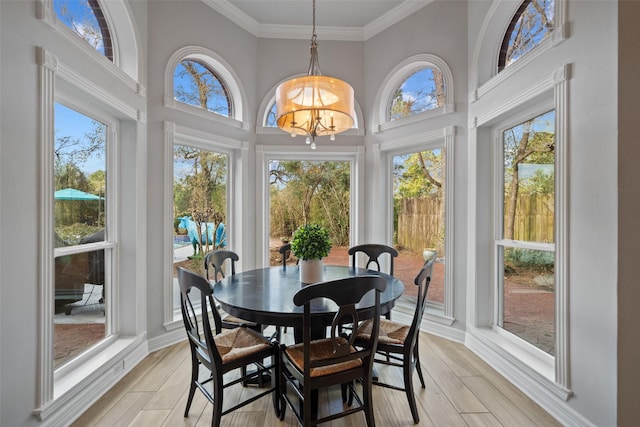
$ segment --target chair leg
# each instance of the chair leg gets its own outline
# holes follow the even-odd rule
[[[368,427],[375,427],[375,423],[373,406],[372,391],[372,378],[370,372],[366,377],[362,383],[363,391],[363,401],[366,423]]]
[[[190,388],[188,398],[184,415],[184,417],[188,417],[188,414],[195,394],[196,386],[196,382],[198,378],[198,374],[199,362],[192,357],[192,372],[190,384]]]
[[[223,388],[222,377],[215,379],[214,380],[212,385],[213,389],[213,395],[214,399],[213,406],[212,422],[211,427],[219,427],[221,421],[223,406]]]
[[[403,369],[404,385],[405,391],[410,408],[413,419],[415,424],[419,423],[419,417],[415,400],[414,389],[413,391],[412,374],[411,363],[405,358]]]
[[[272,358],[274,369],[273,367],[272,384],[276,387],[272,394],[274,411],[277,417],[281,420],[284,418],[284,402],[281,391],[282,390],[281,373],[281,364],[279,355],[278,351]]]
[[[419,354],[417,343],[416,342],[416,346],[414,349],[414,356],[415,364],[418,375],[422,388],[425,388],[425,384],[422,372],[420,363]]]

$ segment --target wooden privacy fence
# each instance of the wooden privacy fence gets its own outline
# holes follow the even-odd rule
[[[546,243],[554,241],[554,194],[519,194],[517,202],[513,239],[518,240],[534,242],[544,242]]]
[[[442,199],[437,197],[430,197],[426,198],[404,198],[400,200],[398,215],[397,238],[397,244],[400,248],[415,251],[420,253],[426,248],[437,248],[441,257],[443,250],[443,243],[444,216],[442,210]]]
[[[420,252],[425,248],[437,248],[439,256],[444,256],[444,221],[443,200],[436,197],[428,197],[426,198],[407,198],[399,200],[397,244],[400,248]],[[519,194],[514,229],[514,239],[524,241],[553,242],[554,230],[554,194]]]

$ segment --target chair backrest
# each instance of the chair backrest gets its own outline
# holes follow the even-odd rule
[[[283,245],[279,248],[279,252],[282,256],[282,260],[281,260],[283,268],[286,269],[286,262],[289,257],[291,253],[291,245],[292,244],[288,243]]]
[[[368,256],[368,260],[365,266],[369,270],[370,264],[374,263],[377,267],[377,271],[381,271],[380,260],[381,255],[385,253],[389,253],[390,263],[388,274],[393,275],[394,271],[394,258],[398,256],[397,250],[389,246],[381,244],[362,244],[351,247],[348,251],[348,253],[351,257],[351,263],[354,268],[357,266],[357,253],[362,252]]]
[[[422,268],[414,280],[414,284],[418,287],[416,306],[411,326],[404,345],[410,344],[413,348],[415,344],[426,305],[427,298],[426,298],[436,258],[435,256],[425,262]]]
[[[361,358],[365,364],[371,367],[373,363],[373,356],[377,347],[380,316],[380,293],[386,289],[386,280],[379,276],[356,276],[343,279],[317,283],[305,286],[294,295],[293,302],[298,306],[304,306],[303,324],[304,366],[304,376],[309,378],[311,369]],[[333,301],[339,308],[333,319],[330,330],[330,339],[332,344],[334,358],[311,361],[310,352],[311,331],[312,323],[312,301],[319,298],[324,298]],[[373,324],[370,344],[352,354],[351,349],[355,339],[355,333],[346,340],[339,335],[339,324],[352,323],[355,331],[360,324],[360,320],[355,306],[366,298],[371,298],[366,303],[371,303],[372,309],[367,317],[373,316]],[[373,295],[364,296],[373,290]],[[317,304],[324,304],[320,300]]]
[[[229,258],[231,267],[231,275],[235,275],[235,262],[239,260],[239,256],[235,252],[227,250],[217,250],[210,252],[205,256],[204,263],[205,272],[207,280],[212,280],[217,281],[225,277],[223,267],[226,260]]]
[[[218,369],[223,362],[214,341],[212,330],[217,334],[221,332],[221,318],[215,307],[212,284],[204,277],[182,267],[178,267],[178,280],[181,294],[181,308],[183,320],[192,353],[192,358],[196,358],[210,370]],[[214,320],[214,329],[210,325],[210,314]],[[200,328],[198,321],[202,318],[202,328]]]

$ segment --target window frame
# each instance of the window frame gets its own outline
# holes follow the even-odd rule
[[[238,218],[239,213],[237,205],[238,201],[235,189],[243,183],[238,178],[239,171],[247,160],[243,153],[247,148],[246,144],[241,141],[218,135],[178,125],[172,122],[164,121],[165,143],[164,160],[165,168],[164,194],[172,196],[165,198],[164,215],[164,257],[165,261],[163,286],[164,292],[164,326],[166,330],[175,333],[179,333],[183,327],[179,301],[175,301],[176,293],[174,288],[177,283],[173,278],[173,214],[174,200],[173,196],[174,168],[173,154],[175,145],[182,145],[209,151],[214,151],[228,156],[226,198],[227,196],[227,208],[225,226],[227,233],[227,249],[232,250],[240,244],[240,232],[236,230],[235,224],[243,223]]]
[[[486,358],[508,364],[519,376],[519,381],[532,382],[565,399],[571,395],[569,361],[569,309],[568,202],[568,105],[570,69],[569,63],[550,71],[547,76],[535,81],[515,92],[509,93],[509,102],[494,101],[493,108],[485,108],[483,114],[472,116],[470,123],[470,158],[478,162],[481,146],[478,142],[490,144],[493,164],[499,162],[495,147],[502,142],[501,131],[508,128],[507,123],[516,124],[534,116],[531,111],[541,112],[555,110],[555,239],[555,301],[556,355],[553,357],[507,332],[495,327],[496,309],[495,281],[497,265],[496,233],[502,233],[502,223],[496,221],[496,209],[504,209],[496,207],[496,192],[502,191],[502,186],[497,183],[503,179],[502,173],[498,176],[495,165],[473,164],[470,168],[470,180],[482,178],[483,184],[489,171],[492,196],[489,209],[475,199],[475,181],[470,181],[471,190],[469,198],[470,233],[474,236],[470,243],[468,272],[472,275],[470,289],[470,305],[467,314],[468,318],[467,339],[470,348]],[[488,236],[487,256],[481,253],[480,242],[484,242],[484,235],[478,227],[486,221],[487,226],[493,229]],[[492,266],[489,271],[481,270],[478,263],[486,261]]]
[[[364,192],[362,187],[364,183],[364,146],[335,146],[319,145],[316,150],[309,150],[305,144],[293,146],[272,146],[256,145],[257,182],[256,201],[256,212],[265,212],[257,222],[256,238],[256,265],[265,267],[269,266],[270,204],[269,163],[274,160],[340,161],[347,161],[351,163],[350,184],[350,244],[357,243],[363,234],[362,219],[363,211],[360,207],[364,202]]]
[[[111,35],[113,62],[96,50],[63,23],[58,20],[53,5],[53,0],[36,0],[36,17],[44,22],[60,34],[72,45],[74,49],[89,61],[93,61],[119,81],[142,96],[146,96],[146,89],[140,82],[140,72],[142,68],[139,52],[140,41],[130,16],[129,6],[123,0],[112,0],[105,2],[101,0],[97,0]]]
[[[444,304],[428,302],[421,328],[430,331],[443,331],[447,328],[446,336],[451,334],[447,327],[451,326],[455,322],[454,311],[454,237],[455,233],[454,226],[455,175],[454,168],[455,150],[454,146],[456,131],[454,125],[444,128],[420,133],[407,137],[384,142],[374,146],[374,152],[378,153],[378,160],[383,167],[382,174],[385,183],[381,194],[384,200],[389,200],[384,217],[384,227],[387,243],[393,243],[393,156],[441,148],[445,150],[445,242],[445,261]],[[395,311],[400,313],[399,319],[411,322],[415,308],[415,302],[404,297],[397,301]]]
[[[86,77],[60,61],[53,53],[37,46],[37,62],[39,66],[40,114],[40,131],[41,149],[40,153],[41,181],[39,251],[40,262],[39,281],[39,347],[38,360],[39,370],[35,415],[42,420],[52,417],[60,417],[72,397],[61,399],[72,390],[85,390],[90,393],[109,386],[108,382],[94,383],[104,372],[105,366],[114,362],[106,362],[126,349],[138,351],[139,341],[135,338],[121,336],[121,331],[126,330],[135,337],[140,328],[131,322],[136,298],[131,299],[132,305],[121,298],[121,257],[119,240],[121,229],[117,215],[119,211],[119,200],[122,196],[118,185],[122,171],[119,167],[120,138],[123,122],[136,123],[140,115],[139,111],[95,84]],[[108,234],[105,242],[54,251],[54,180],[53,165],[55,129],[54,102],[60,102],[108,125],[107,138],[109,145],[106,162],[108,186],[107,219]],[[53,339],[54,255],[77,251],[85,251],[91,248],[105,249],[105,262],[111,263],[111,267],[105,269],[105,274],[110,274],[112,303],[110,309],[111,337],[98,344],[84,355],[54,371],[53,366]],[[139,353],[129,355],[129,361],[133,362],[143,355]],[[123,362],[114,374],[125,369]],[[129,269],[138,267],[132,264],[125,267]],[[121,324],[123,317],[128,321]]]
[[[116,202],[117,164],[115,158],[117,150],[117,136],[119,132],[119,124],[116,118],[88,103],[73,96],[69,96],[63,92],[56,92],[54,102],[74,110],[80,114],[100,122],[105,125],[105,161],[106,191],[104,195],[105,217],[105,240],[101,242],[55,248],[53,250],[54,259],[60,256],[88,253],[104,249],[105,276],[104,293],[109,296],[105,302],[105,337],[96,345],[54,370],[54,384],[69,375],[80,366],[88,361],[118,338],[117,322],[119,286],[115,282],[116,274],[115,261],[117,257],[118,246],[115,238],[117,234],[116,223]],[[51,141],[55,144],[55,138]]]
[[[494,231],[493,242],[494,246],[493,255],[494,262],[493,277],[494,295],[493,306],[493,318],[492,329],[508,342],[522,349],[535,358],[539,364],[549,370],[553,369],[555,357],[526,342],[521,338],[505,330],[501,325],[504,306],[503,296],[504,284],[504,270],[503,265],[504,259],[500,253],[507,249],[530,249],[554,253],[554,268],[556,261],[556,244],[530,241],[503,239],[504,227],[504,148],[503,133],[508,130],[523,123],[528,120],[534,118],[551,111],[555,111],[553,97],[550,98],[531,106],[525,111],[509,117],[502,121],[493,128],[493,138],[494,144],[493,149],[495,158],[493,171],[494,177]],[[554,176],[557,160],[557,154],[554,149]],[[557,326],[554,321],[554,328],[557,335]],[[558,219],[554,218],[554,229]],[[556,129],[554,124],[554,139]],[[556,196],[554,193],[554,206]],[[554,291],[554,302],[556,296]]]
[[[198,46],[186,46],[176,51],[167,62],[164,77],[164,106],[173,109],[201,118],[213,121],[218,124],[244,130],[249,130],[247,103],[244,88],[239,84],[241,80],[231,66],[218,54],[208,49]],[[204,65],[224,82],[229,93],[230,103],[232,110],[229,117],[175,100],[174,87],[174,74],[177,66],[182,60],[193,59]]]
[[[373,129],[374,133],[379,133],[400,127],[412,124],[443,115],[455,112],[453,75],[447,63],[438,56],[430,54],[419,54],[408,58],[401,62],[390,72],[382,83],[379,91],[376,97]],[[431,68],[440,71],[443,77],[445,86],[445,105],[400,119],[390,121],[388,113],[395,90],[409,77],[417,71],[425,68]]]

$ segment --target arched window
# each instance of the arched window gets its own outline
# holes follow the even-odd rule
[[[239,84],[240,79],[230,65],[218,54],[208,49],[197,46],[186,46],[174,52],[166,65],[164,79],[165,92],[164,105],[207,120],[213,120],[226,126],[248,130],[248,124],[243,120],[247,118],[246,94]]]
[[[84,40],[91,46],[110,60],[113,61],[113,47],[110,32],[103,12],[97,0],[54,0],[53,5],[57,18]]]
[[[443,75],[439,70],[431,67],[425,67],[413,72],[399,85],[395,88],[389,101],[387,120],[392,121],[404,118],[418,114],[444,106],[446,102],[445,95],[446,91]]]
[[[453,76],[447,63],[437,56],[430,54],[420,54],[407,58],[398,64],[387,76],[382,83],[376,98],[374,109],[376,113],[374,117],[374,132],[382,132],[389,129],[412,124],[454,111],[454,93]]]
[[[554,0],[525,0],[512,18],[502,43],[498,61],[498,71],[501,71],[518,60],[545,40],[551,33],[554,27]]]
[[[232,116],[232,102],[226,85],[220,76],[203,63],[193,59],[183,59],[176,67],[174,74],[174,94],[175,100],[228,117]]]

